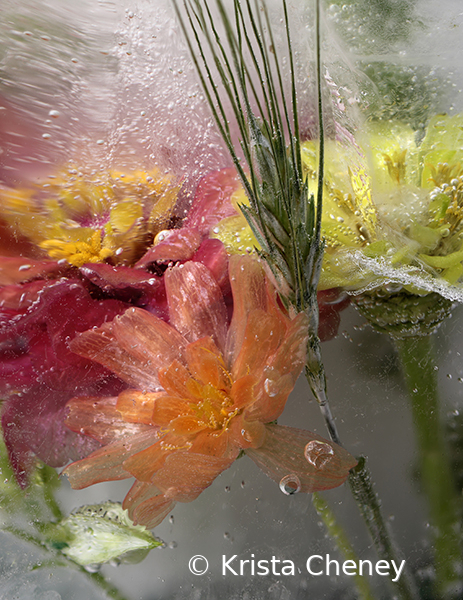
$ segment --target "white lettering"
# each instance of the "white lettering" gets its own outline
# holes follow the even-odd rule
[[[323,574],[323,571],[321,571],[315,572],[311,570],[311,564],[312,560],[316,559],[323,560],[323,557],[320,555],[313,555],[307,559],[306,566],[306,568],[309,574],[314,576],[318,576]]]
[[[372,576],[373,574],[373,566],[371,561],[369,560],[360,560],[359,563],[359,575],[362,576],[363,576],[363,568],[364,564],[368,564],[368,572],[369,576]]]
[[[233,555],[231,558],[226,561],[226,557],[224,554],[222,557],[222,575],[226,575],[226,570],[229,570],[233,575],[237,576],[239,574],[233,570],[230,565],[230,563],[236,559],[238,555]]]
[[[294,576],[295,574],[295,567],[294,563],[290,560],[284,560],[283,563],[284,563],[282,567],[282,573],[280,574],[287,576]]]
[[[357,565],[355,561],[353,560],[348,560],[343,563],[342,568],[345,575],[350,576],[356,575],[357,571]],[[353,569],[353,572],[349,572],[349,571]]]
[[[257,564],[257,566],[259,570],[257,574],[260,576],[265,576],[269,574],[268,561],[266,560],[259,560]]]
[[[326,570],[325,574],[329,576],[330,574],[330,565],[334,564],[335,566],[336,572],[336,576],[339,576],[340,572],[339,567],[339,563],[336,559],[330,560],[330,556],[328,553],[326,556]]]
[[[400,565],[398,570],[394,560],[391,560],[391,563],[396,573],[396,577],[391,581],[396,582],[398,581],[400,577],[406,561],[404,560],[402,560]]]

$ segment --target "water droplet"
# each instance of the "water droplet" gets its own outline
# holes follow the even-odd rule
[[[42,134],[42,138],[45,139],[51,139],[51,134],[47,133],[43,133],[45,134]]]
[[[98,139],[96,142],[97,145],[102,145],[104,144],[104,140],[102,139]]]
[[[85,565],[84,568],[87,572],[92,573],[98,573],[101,568],[102,565],[100,564],[91,564],[89,565]]]
[[[244,488],[245,486],[246,485],[244,479],[241,483],[241,488]]]
[[[169,518],[169,521],[172,525],[174,522],[174,515],[171,515]]]
[[[298,476],[294,474],[290,474],[282,478],[279,483],[280,490],[287,495],[292,495],[298,493],[301,489],[301,484]]]
[[[396,282],[389,282],[384,285],[385,289],[387,292],[392,294],[397,293],[401,291],[403,286],[400,283]]]
[[[49,114],[50,117],[57,118],[60,116],[60,112],[57,110],[50,110],[48,114]]]
[[[230,492],[231,490],[230,486],[225,486],[225,492]]]
[[[274,380],[266,378],[264,382],[264,388],[267,394],[271,397],[275,397],[278,393],[279,391],[277,383]]]
[[[334,451],[331,445],[327,443],[314,440],[306,444],[304,451],[304,455],[308,462],[312,464],[316,469],[321,470],[331,461],[334,456]]]
[[[175,541],[173,541],[169,543],[168,546],[169,549],[175,549],[177,546],[177,542]]]
[[[246,442],[251,442],[253,441],[252,437],[248,431],[244,428],[241,430],[241,434],[243,438]]]

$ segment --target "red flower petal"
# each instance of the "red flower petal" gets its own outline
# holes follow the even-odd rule
[[[224,218],[237,214],[231,201],[231,197],[236,190],[240,188],[240,181],[235,169],[222,169],[222,170],[211,173],[202,178],[198,185],[192,207],[185,222],[185,228],[195,228],[199,230],[203,236],[207,236],[211,228]]]
[[[56,276],[65,270],[56,261],[46,260],[35,260],[19,256],[0,256],[0,286],[11,285],[25,282],[38,276],[45,276],[53,274]]]
[[[174,229],[165,233],[165,239],[149,249],[146,253],[135,265],[137,268],[146,266],[153,262],[160,261],[168,262],[173,261],[185,261],[190,259],[200,246],[202,237],[200,232],[194,228],[184,228],[176,230]]]

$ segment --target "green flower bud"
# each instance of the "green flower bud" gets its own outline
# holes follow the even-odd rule
[[[76,510],[68,517],[49,531],[49,540],[50,544],[71,559],[82,566],[96,565],[115,560],[132,563],[139,562],[144,559],[150,550],[162,544],[160,540],[156,539],[144,526],[134,525],[120,504],[108,501],[102,504],[84,506]]]

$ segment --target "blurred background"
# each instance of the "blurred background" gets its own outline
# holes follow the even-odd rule
[[[0,180],[9,187],[37,179],[70,161],[90,169],[160,167],[188,179],[184,206],[200,175],[230,164],[201,92],[169,0],[139,1],[1,0],[0,16]],[[314,553],[341,559],[313,507],[310,495],[286,496],[245,456],[219,477],[195,502],[177,507],[155,532],[166,543],[137,565],[104,566],[101,571],[129,600],[206,599],[291,599],[308,598],[346,600],[357,598],[351,577],[308,577],[304,561]],[[323,46],[325,66],[344,97],[351,100],[347,110],[333,116],[358,128],[368,118],[401,119],[420,132],[431,115],[441,112],[457,113],[462,110],[463,62],[463,10],[458,0],[382,0],[353,2],[323,2]],[[395,351],[387,336],[375,333],[352,307],[343,312],[338,337],[322,346],[332,409],[345,447],[354,455],[365,455],[394,539],[409,567],[419,574],[424,597],[432,576],[428,512],[418,483],[416,450],[411,413]],[[24,600],[94,599],[104,596],[78,572],[46,562],[46,554],[0,531],[0,598]],[[463,351],[463,309],[457,307],[435,335],[442,415],[446,421],[456,469],[462,469]],[[376,560],[376,556],[347,486],[323,494],[347,532],[360,559]],[[311,110],[311,94],[303,92],[313,59],[313,2],[289,1],[300,63],[300,85],[305,110]],[[294,577],[222,577],[221,557],[235,554],[240,558],[291,559],[302,571]],[[305,380],[300,380],[279,423],[309,429],[325,436],[325,426]],[[81,505],[123,499],[128,483],[100,484],[84,491],[72,491],[64,478],[58,496],[66,513]],[[202,577],[190,574],[187,561],[198,553],[209,559],[210,571]],[[385,578],[375,577],[370,581],[379,598],[392,598]],[[44,561],[43,568],[30,570],[39,561]]]

